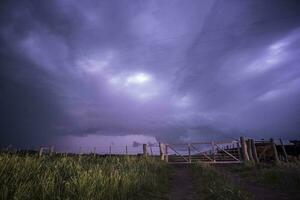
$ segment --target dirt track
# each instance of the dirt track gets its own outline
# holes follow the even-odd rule
[[[174,168],[174,176],[172,182],[172,188],[170,194],[170,200],[193,200],[194,193],[193,188],[192,182],[192,178],[189,172],[189,167],[188,165],[178,164],[173,166]]]

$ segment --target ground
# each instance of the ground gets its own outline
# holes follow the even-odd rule
[[[237,174],[231,172],[225,167],[220,166],[216,168],[220,175],[225,175],[228,179],[231,182],[242,191],[247,192],[253,195],[253,199],[258,200],[294,200],[299,199],[299,192],[291,193],[284,193],[277,189],[270,188],[260,184],[242,178]],[[172,166],[173,170],[172,185],[170,193],[170,200],[201,200],[201,194],[197,194],[193,185],[193,177],[190,169],[192,165],[184,164],[177,164]]]
[[[253,195],[255,200],[279,200],[277,199],[284,200],[290,200],[294,199],[297,200],[294,198],[290,196],[292,195],[288,195],[276,190],[267,188],[257,184],[253,182],[247,181],[239,177],[239,175],[231,173],[227,171],[220,169],[221,173],[225,173],[232,182],[237,185],[243,190],[248,192]]]
[[[188,168],[189,168],[189,165],[185,164],[177,164],[173,166],[174,170],[174,173],[172,181],[172,188],[170,194],[170,199],[173,200],[193,200],[194,195],[195,195],[193,190],[192,177]]]

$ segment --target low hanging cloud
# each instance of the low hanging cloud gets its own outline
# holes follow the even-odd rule
[[[300,8],[297,1],[253,1],[249,2],[229,1],[144,1],[87,1],[83,2],[65,1],[42,2],[31,0],[23,1],[5,1],[1,3],[0,34],[0,49],[1,71],[0,76],[1,144],[38,144],[44,141],[54,141],[60,137],[96,135],[147,135],[155,137],[159,140],[174,141],[186,141],[216,138],[233,138],[243,135],[263,138],[273,136],[287,138],[298,136],[300,117],[300,70],[299,66],[300,56]]]

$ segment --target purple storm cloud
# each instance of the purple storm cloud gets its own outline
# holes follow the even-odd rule
[[[202,1],[150,1],[138,0],[134,1],[108,0],[71,1],[67,0],[41,1],[34,0],[14,1],[1,1],[0,14],[0,51],[1,71],[0,76],[1,144],[36,145],[44,142],[55,141],[62,137],[75,138],[81,136],[98,137],[133,135],[133,141],[137,135],[152,136],[149,140],[182,141],[206,140],[210,138],[234,138],[244,135],[259,138],[277,137],[288,138],[299,136],[300,121],[300,3],[296,0],[279,1],[275,0],[229,1],[212,0]]]

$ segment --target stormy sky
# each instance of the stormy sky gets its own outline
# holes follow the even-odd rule
[[[300,5],[298,0],[253,0],[249,1],[229,0],[167,0],[163,1],[127,0],[89,0],[85,1],[57,0],[48,1],[30,0],[17,1],[7,0],[0,3],[0,137],[1,145],[12,144],[16,145],[48,143],[66,138],[83,138],[132,136],[132,140],[142,137],[152,140],[175,141],[194,141],[225,138],[235,138],[243,135],[256,138],[268,138],[272,137],[295,138],[300,136]]]

